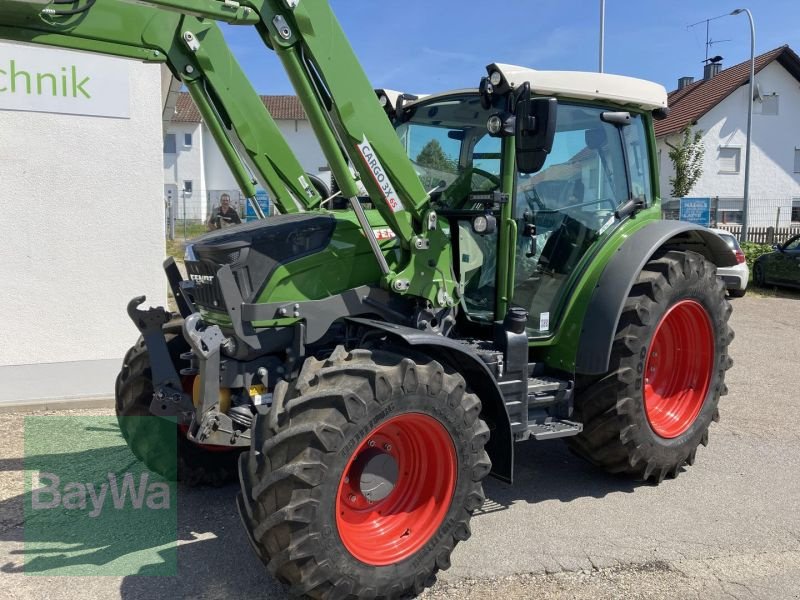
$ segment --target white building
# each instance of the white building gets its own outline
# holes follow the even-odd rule
[[[227,191],[235,201],[240,195],[237,185],[207,127],[203,124],[201,116],[189,94],[184,92],[178,96],[173,115],[167,115],[164,125],[164,182],[166,194],[175,198],[176,218],[194,220],[204,220],[211,208],[218,205],[220,194]],[[307,172],[329,182],[329,167],[298,98],[294,96],[262,96],[263,101],[282,134]]]
[[[5,317],[0,333],[0,403],[38,399],[111,395],[123,355],[139,335],[126,313],[126,305],[133,296],[146,294],[148,304],[161,305],[166,301],[166,282],[160,265],[165,255],[162,153],[162,112],[170,79],[159,65],[80,52],[2,42],[0,48],[0,194],[4,205],[0,215],[0,311]],[[56,76],[69,75],[64,86]]]
[[[716,218],[719,223],[740,223],[742,216],[750,60],[730,68],[717,71],[717,66],[709,65],[702,80],[695,82],[690,78],[682,78],[677,89],[669,94],[670,115],[664,120],[655,122],[659,158],[662,198],[669,198],[671,189],[669,179],[674,176],[674,168],[668,156],[669,144],[677,144],[686,125],[702,131],[705,150],[703,174],[691,191],[690,196],[715,198],[718,206]],[[800,219],[800,58],[789,46],[783,46],[756,57],[756,88],[753,111],[749,222],[751,227],[786,226]]]

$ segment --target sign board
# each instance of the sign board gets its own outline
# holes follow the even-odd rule
[[[69,50],[56,49],[4,42],[0,42],[0,110],[12,110],[124,118],[130,118],[130,64],[128,60]]]
[[[680,220],[689,222],[706,227],[710,227],[711,223],[711,198],[693,198],[685,197],[680,199]]]
[[[261,208],[265,215],[269,216],[270,212],[269,203],[269,197],[267,191],[261,188],[257,188],[256,195],[256,200]],[[249,221],[255,220],[257,216],[251,204],[248,200],[246,203],[246,220]]]

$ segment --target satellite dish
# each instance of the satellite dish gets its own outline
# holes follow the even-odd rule
[[[756,100],[760,102],[763,102],[764,95],[761,88],[760,84],[756,82],[754,87],[753,98],[754,102]]]

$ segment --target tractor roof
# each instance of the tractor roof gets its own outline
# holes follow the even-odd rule
[[[515,88],[528,81],[534,94],[588,100],[604,100],[623,105],[633,105],[642,109],[651,110],[667,107],[667,93],[662,85],[648,81],[624,76],[602,73],[570,71],[542,71],[511,65],[497,63],[487,66],[488,72],[499,71],[510,88]]]

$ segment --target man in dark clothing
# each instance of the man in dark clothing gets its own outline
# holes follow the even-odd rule
[[[207,222],[207,226],[209,230],[220,229],[232,225],[241,223],[240,217],[235,209],[231,205],[230,195],[224,192],[220,197],[220,206],[212,210]]]

